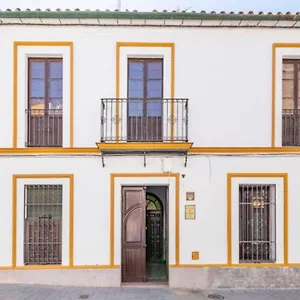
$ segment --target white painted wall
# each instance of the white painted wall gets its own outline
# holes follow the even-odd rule
[[[167,171],[162,165],[170,165],[170,172],[184,174],[184,178],[180,177],[180,264],[227,264],[227,173],[288,173],[289,229],[289,263],[300,263],[300,244],[298,236],[300,203],[299,175],[300,163],[299,158],[280,156],[274,157],[266,156],[262,157],[252,156],[231,157],[211,156],[190,156],[187,168],[183,168],[184,158],[147,158],[147,168],[143,166],[143,157],[105,157],[106,168],[102,168],[101,157],[0,157],[0,180],[1,184],[0,219],[0,228],[4,229],[0,236],[1,253],[0,258],[0,266],[10,266],[11,262],[12,214],[12,174],[74,174],[74,265],[109,265],[109,244],[110,173],[159,173]],[[174,180],[168,178],[117,178],[115,188],[115,262],[120,264],[120,194],[121,184],[145,184],[164,185],[169,184],[170,196],[170,263],[174,263],[175,243],[174,197],[175,193]],[[266,182],[277,186],[277,251],[278,262],[282,262],[283,240],[283,215],[282,180],[275,178],[257,178],[258,183]],[[184,205],[189,203],[185,201],[185,194],[188,190],[196,193],[196,220],[184,220]],[[22,185],[27,183],[25,178],[18,185],[18,240],[21,244],[22,236],[21,215]],[[237,205],[236,196],[237,192],[236,185],[240,182],[256,183],[254,178],[238,178],[233,180],[232,193],[233,213]],[[239,248],[235,238],[237,229],[236,214],[233,214],[232,230],[233,242],[232,246],[233,262],[236,262],[236,254]],[[200,260],[194,262],[191,258],[191,251],[200,251]],[[18,265],[22,265],[21,258],[21,245],[18,249]],[[64,243],[68,243],[66,233]],[[57,179],[65,184],[63,179]],[[49,183],[54,180],[48,179]]]
[[[297,30],[274,29],[214,28],[198,29],[190,28],[161,28],[63,27],[12,27],[6,26],[0,28],[0,99],[0,147],[12,147],[13,47],[13,41],[74,41],[75,74],[74,81],[74,147],[93,147],[100,138],[100,97],[116,97],[115,67],[116,63],[116,41],[144,42],[175,42],[175,97],[189,97],[189,137],[195,146],[271,146],[271,89],[272,43],[277,42],[298,43],[299,39]],[[165,60],[165,78],[164,93],[167,98],[170,92],[169,55],[168,49],[128,48],[121,50],[120,61],[120,89],[121,96],[126,95],[126,57],[138,55],[162,56]],[[20,109],[19,116],[18,147],[24,147],[24,101],[26,101],[25,90],[24,61],[20,57],[19,74],[20,87],[19,92]],[[280,145],[281,113],[276,115],[276,145]],[[66,91],[64,100],[65,106],[65,120],[69,119],[68,102],[68,94]],[[62,49],[44,50],[46,56],[52,51],[64,56]],[[281,101],[279,88],[276,100],[279,109]],[[278,57],[292,54],[288,50],[279,53]],[[31,49],[32,54],[37,54],[38,49]]]

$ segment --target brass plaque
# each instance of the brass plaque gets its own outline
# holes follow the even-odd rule
[[[195,219],[195,205],[185,205],[185,219]]]
[[[189,201],[194,201],[195,199],[195,192],[186,192],[186,200]]]
[[[192,260],[199,260],[199,251],[194,251],[196,252],[192,252]]]

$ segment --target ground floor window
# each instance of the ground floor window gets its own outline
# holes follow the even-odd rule
[[[275,192],[276,188],[275,185],[257,185],[241,184],[239,187],[239,261],[246,263],[268,263],[276,261],[276,254],[275,219],[276,205]]]
[[[24,261],[25,265],[36,265],[61,264],[62,260],[62,185],[25,185],[24,188]]]

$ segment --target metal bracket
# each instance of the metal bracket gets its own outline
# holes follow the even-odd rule
[[[185,156],[184,167],[187,167],[188,154],[186,152]]]
[[[102,154],[101,156],[102,162],[103,169],[105,167],[104,156],[103,152]]]
[[[146,152],[144,152],[144,167],[146,167]]]

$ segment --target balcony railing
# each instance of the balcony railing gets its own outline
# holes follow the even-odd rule
[[[114,142],[118,141],[129,142],[188,142],[188,99],[157,99],[152,98],[142,99],[127,99],[103,98],[101,101],[101,142]]]
[[[26,109],[26,147],[62,147],[63,137],[63,109]]]
[[[300,146],[300,109],[283,109],[282,114],[282,146]]]

